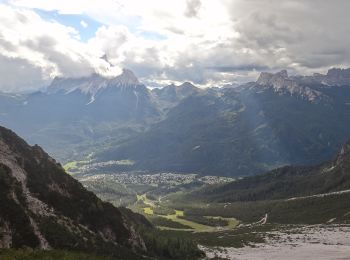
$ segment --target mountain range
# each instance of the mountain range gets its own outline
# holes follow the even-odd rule
[[[347,139],[350,134],[349,128],[350,110],[349,104],[350,98],[350,88],[346,86],[329,86],[319,82],[306,83],[305,78],[288,77],[287,72],[283,71],[275,74],[262,73],[257,82],[248,83],[237,88],[211,89],[202,90],[184,99],[166,114],[166,118],[152,125],[148,130],[122,142],[114,143],[104,151],[100,151],[94,156],[101,161],[128,159],[136,163],[130,168],[155,171],[197,172],[210,175],[241,176],[255,174],[284,165],[295,164],[314,164],[329,159]]]
[[[63,162],[87,159],[95,163],[129,161],[127,170],[194,172],[202,174],[234,176],[243,176],[255,174],[284,165],[295,164],[311,165],[329,159],[350,136],[350,82],[349,69],[330,69],[327,74],[316,74],[312,76],[289,76],[287,71],[272,73],[262,73],[256,82],[251,82],[230,88],[198,88],[187,82],[177,86],[172,84],[163,88],[151,89],[142,84],[130,70],[124,70],[120,76],[113,78],[105,78],[96,74],[82,78],[55,78],[46,91],[23,95],[1,94],[0,99],[0,123],[16,131],[32,144],[38,143],[59,160]],[[121,170],[119,163],[114,166],[107,169],[115,171]],[[99,171],[108,170],[101,167]]]

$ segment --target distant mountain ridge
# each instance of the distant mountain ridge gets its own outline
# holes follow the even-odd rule
[[[154,96],[156,101],[161,109],[167,111],[180,103],[180,101],[190,96],[198,94],[202,92],[201,89],[198,88],[189,82],[185,82],[182,84],[177,86],[173,84],[166,86],[162,88],[156,88],[152,89],[152,93]]]
[[[303,85],[299,84],[295,79],[288,77],[288,74],[286,70],[283,70],[274,74],[270,73],[262,72],[256,82],[258,85],[266,87],[272,87],[275,92],[283,94],[291,94],[289,95],[300,97],[311,102],[317,102],[326,101],[328,98],[319,91]]]
[[[204,187],[188,192],[176,197],[174,203],[182,203],[185,213],[194,216],[201,216],[211,214],[215,216],[224,216],[237,218],[249,225],[282,224],[350,224],[350,206],[349,202],[350,196],[350,142],[346,142],[333,159],[315,166],[288,166],[276,169],[259,175],[241,178],[229,183]],[[196,207],[192,205],[207,205]]]
[[[119,160],[128,159],[135,162],[131,169],[158,171],[164,171],[197,172],[209,175],[242,176],[260,173],[283,165],[296,164],[314,164],[327,160],[350,135],[350,88],[337,86],[330,87],[319,82],[311,82],[297,76],[289,76],[285,70],[278,73],[262,73],[256,82],[248,83],[237,88],[211,89],[198,91],[184,99],[176,106],[168,112],[165,119],[153,125],[145,132],[139,134],[133,138],[116,144],[96,153],[97,160]]]
[[[161,119],[161,112],[155,103],[151,92],[142,84],[138,80],[130,70],[124,70],[122,74],[114,78],[106,78],[96,75],[75,79],[55,79],[48,88],[47,92],[39,92],[16,98],[5,96],[0,96],[0,122],[10,128],[14,129],[32,143],[40,143],[51,153],[60,159],[72,157],[79,153],[90,154],[91,142],[103,142],[111,136],[123,138],[146,128],[152,122]]]
[[[317,73],[313,75],[313,78],[322,83],[327,84],[325,85],[336,86],[349,85],[350,83],[350,69],[333,68],[329,70],[328,71],[326,75],[325,75]]]
[[[142,85],[132,71],[123,68],[122,74],[116,77],[112,78],[108,78],[101,76],[97,74],[93,74],[89,77],[77,78],[62,78],[56,77],[47,89],[47,93],[52,94],[59,92],[63,92],[67,94],[71,92],[79,90],[81,92],[90,96],[90,104],[95,100],[95,96],[101,91],[107,88],[130,88],[137,91],[137,88],[144,88],[144,85]]]
[[[113,78],[105,78],[97,75],[76,79],[55,79],[45,93],[40,92],[20,97],[0,95],[0,123],[14,129],[32,143],[40,143],[49,152],[62,161],[73,160],[86,160],[87,156],[95,162],[128,160],[134,162],[129,170],[171,171],[194,172],[212,175],[242,176],[259,173],[279,166],[291,164],[312,164],[327,160],[350,135],[350,84],[347,85],[349,70],[339,69],[330,69],[326,75],[317,74],[310,76],[289,76],[287,71],[272,73],[261,73],[257,81],[230,88],[199,88],[188,82],[178,85],[170,85],[163,88],[150,89],[141,83],[131,71],[125,69],[120,76]]]
[[[345,191],[350,192],[350,140],[341,147],[341,148],[333,159],[316,166],[287,166],[273,170],[267,173],[241,179],[228,184],[199,191],[193,193],[194,196],[203,200],[224,202],[245,201],[257,201],[268,200],[285,199],[311,196],[320,194],[335,193]]]

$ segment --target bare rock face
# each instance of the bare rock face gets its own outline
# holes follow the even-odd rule
[[[38,145],[30,146],[10,130],[0,126],[0,248],[21,247],[26,246],[34,248],[48,249],[52,248],[83,251],[88,252],[109,254],[121,257],[120,253],[127,251],[146,251],[144,242],[131,223],[121,211],[110,204],[103,202],[92,193],[86,190],[80,183],[64,172],[63,168],[42,149]]]
[[[138,90],[145,91],[146,87],[140,83],[138,79],[131,70],[123,69],[122,74],[119,75],[113,78],[108,78],[97,74],[93,74],[89,76],[85,77],[75,78],[66,78],[56,77],[48,88],[47,93],[51,94],[59,92],[70,93],[75,91],[79,91],[89,96],[93,101],[96,95],[102,91],[108,88],[118,88],[121,90],[126,90],[133,91]]]
[[[350,68],[346,69],[334,68],[330,69],[329,69],[327,73],[327,76],[331,78],[346,79],[350,79]]]
[[[316,73],[315,73],[311,76],[305,76],[304,79],[310,82],[317,83],[329,86],[350,86],[350,68],[346,69],[336,68],[330,68],[326,74]]]
[[[183,100],[188,97],[191,96],[201,93],[201,89],[200,89],[193,85],[189,82],[184,82],[183,84],[179,85],[178,86],[173,84],[166,86],[162,88],[154,88],[152,91],[154,98],[162,110],[166,110],[176,106],[177,105]]]
[[[335,162],[336,162],[336,165],[338,165],[347,160],[350,160],[350,141],[349,141],[343,145],[340,151],[337,155]]]
[[[337,68],[333,68],[329,70],[325,76],[323,76],[323,80],[326,84],[331,85],[350,85],[350,69],[343,69]]]
[[[264,86],[274,86],[275,88],[279,88],[293,84],[292,80],[289,80],[287,71],[286,70],[282,70],[282,71],[275,73],[276,74],[264,72],[261,73],[259,79],[258,77],[257,83]]]
[[[124,68],[122,74],[116,77],[111,79],[111,83],[115,85],[124,86],[128,86],[137,85],[141,84],[138,79],[132,71]]]
[[[256,82],[260,86],[262,86],[267,89],[272,89],[276,92],[280,94],[286,94],[298,97],[311,102],[317,102],[321,100],[326,98],[322,93],[318,91],[302,85],[292,78],[288,76],[286,69],[281,71],[274,74],[272,73],[262,72]]]

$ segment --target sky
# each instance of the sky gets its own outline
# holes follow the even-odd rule
[[[218,86],[255,80],[261,71],[275,71],[286,69],[292,74],[308,75],[317,72],[325,73],[329,67],[350,67],[350,17],[347,13],[350,9],[350,1],[344,0],[163,0],[0,0],[0,91],[8,92],[33,91],[46,87],[55,76],[68,77],[81,77],[96,73],[109,77],[117,76],[123,68],[131,69],[145,85],[158,86],[187,81],[199,86]]]

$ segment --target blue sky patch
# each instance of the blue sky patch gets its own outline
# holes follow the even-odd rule
[[[63,25],[72,27],[76,29],[79,33],[81,38],[81,41],[84,42],[88,41],[90,38],[94,37],[97,30],[102,24],[96,21],[85,15],[67,14],[60,14],[56,11],[45,11],[37,9],[35,9],[35,12],[39,15],[45,20],[54,20]],[[82,21],[87,24],[87,28],[83,27],[81,23]]]

